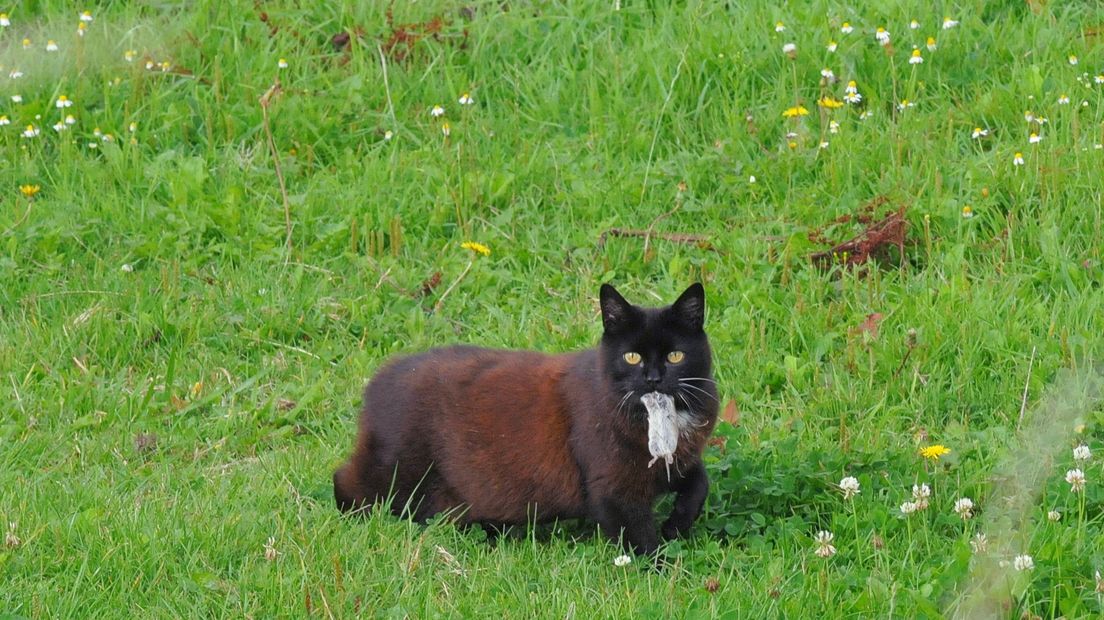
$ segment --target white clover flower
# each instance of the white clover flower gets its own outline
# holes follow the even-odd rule
[[[914,48],[910,56],[909,60],[909,64],[923,64],[924,60],[919,49]]]
[[[850,34],[854,29],[848,22],[844,22],[841,27],[840,31],[845,34]]]
[[[1015,152],[1013,160],[1013,166],[1020,166],[1024,165],[1024,160],[1023,156],[1021,152]]]
[[[928,37],[926,41],[926,47],[929,52],[934,52],[937,48],[937,43],[935,37]]]
[[[910,21],[909,28],[913,30],[919,29],[920,25],[920,24],[918,20],[914,19]]]
[[[270,536],[264,545],[264,557],[267,561],[271,562],[276,560],[279,554],[279,553],[275,548],[275,538]]]
[[[913,499],[916,503],[919,510],[925,510],[928,506],[928,501],[931,496],[931,489],[927,483],[923,483],[919,485],[913,485],[912,490]]]
[[[48,40],[45,48],[47,52],[56,52],[60,49],[57,44],[54,40]]]
[[[783,53],[791,56],[795,54],[797,49],[796,44],[792,43],[785,43],[782,48]]]
[[[81,22],[93,22],[93,17],[91,11],[85,10],[80,14],[79,18]]]
[[[907,516],[912,514],[918,511],[919,507],[917,503],[911,501],[907,501],[901,504],[900,509],[903,514]]]
[[[17,523],[13,522],[8,522],[8,529],[5,534],[5,547],[12,548],[19,547],[22,543],[21,539],[16,535]]]
[[[945,30],[953,28],[959,25],[959,21],[953,19],[949,17],[945,17],[942,24],[942,28]]]
[[[445,114],[445,110],[442,106],[438,105],[434,105],[430,112],[431,116],[435,118],[441,116]]]
[[[1036,144],[1042,141],[1042,137],[1036,133],[1032,132],[1029,137],[1029,144]]]
[[[970,135],[974,139],[979,139],[988,136],[989,130],[987,129],[983,129],[979,127],[975,127]]]
[[[831,557],[837,553],[837,549],[831,544],[834,539],[834,535],[827,531],[822,530],[817,532],[814,538],[817,547],[814,553],[818,556],[826,559]]]
[[[847,476],[840,481],[839,486],[843,494],[844,499],[850,499],[860,493],[860,483],[855,477]]]
[[[1066,472],[1065,479],[1071,486],[1071,492],[1080,492],[1084,490],[1086,482],[1085,474],[1079,469],[1072,469]]]
[[[987,549],[987,545],[988,541],[987,536],[983,533],[979,532],[971,539],[970,543],[972,550],[976,553],[984,553]]]
[[[1013,567],[1018,571],[1026,571],[1034,568],[1033,558],[1030,555],[1024,554],[1022,555],[1017,555],[1013,561]]]
[[[1059,96],[1058,100],[1058,104],[1061,105],[1066,105],[1070,103],[1070,100],[1068,96],[1064,94],[1063,94]]]
[[[972,500],[966,496],[955,501],[954,506],[954,512],[960,516],[964,521],[972,518],[973,514],[974,504]]]
[[[1061,517],[1061,513],[1055,510],[1051,510],[1047,512],[1047,516],[1048,520],[1052,522],[1056,522],[1060,521]]]
[[[1091,452],[1088,446],[1082,444],[1073,449],[1073,458],[1078,461],[1088,461],[1091,457]]]
[[[829,42],[826,47],[827,51],[831,53],[833,53],[837,51],[838,46],[837,42],[833,41],[829,41]]]
[[[880,27],[875,31],[875,36],[878,43],[884,46],[890,44],[890,33],[884,27]]]
[[[461,105],[473,105],[474,101],[468,92],[464,92],[457,102]]]
[[[632,558],[628,555],[623,555],[618,556],[614,558],[613,562],[615,566],[620,567],[624,567],[632,562]]]

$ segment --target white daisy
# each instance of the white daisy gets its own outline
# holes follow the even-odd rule
[[[959,21],[951,19],[950,17],[945,17],[942,24],[942,28],[945,30],[953,28],[959,25]]]
[[[430,112],[431,116],[436,118],[445,114],[445,110],[442,106],[438,105],[434,105]]]

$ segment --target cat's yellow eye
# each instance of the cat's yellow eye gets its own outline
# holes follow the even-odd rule
[[[686,355],[681,351],[672,351],[668,353],[667,358],[668,362],[673,364],[677,364],[683,361]]]
[[[624,360],[631,365],[636,365],[640,363],[642,359],[639,353],[633,352],[628,352],[623,355]]]

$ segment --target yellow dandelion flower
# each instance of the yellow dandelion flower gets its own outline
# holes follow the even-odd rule
[[[809,111],[805,107],[801,106],[797,106],[786,109],[783,113],[783,117],[789,118],[808,115]]]
[[[20,193],[27,198],[31,198],[35,196],[42,188],[38,185],[25,184],[19,186]]]
[[[844,103],[831,97],[825,97],[818,100],[817,103],[819,106],[830,109],[836,109],[842,107]]]
[[[940,444],[937,444],[925,447],[920,450],[920,455],[925,458],[933,460],[937,460],[941,457],[951,452],[951,450]]]
[[[483,256],[488,256],[491,254],[491,250],[486,245],[472,241],[468,241],[461,244],[461,247]]]

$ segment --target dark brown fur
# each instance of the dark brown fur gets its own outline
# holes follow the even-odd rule
[[[712,381],[697,383],[708,397],[682,397],[698,422],[680,440],[669,482],[662,461],[648,468],[647,421],[640,402],[621,402],[626,386],[645,378],[611,376],[621,342],[643,333],[671,331],[673,308],[649,309],[630,306],[611,288],[603,290],[603,315],[607,328],[600,348],[571,354],[549,355],[534,352],[490,350],[466,346],[444,348],[392,361],[379,371],[366,388],[358,436],[352,457],[334,474],[335,498],[342,511],[357,510],[389,499],[395,515],[408,510],[418,521],[448,511],[460,522],[500,525],[563,518],[592,518],[613,538],[623,535],[625,545],[641,553],[654,553],[659,543],[651,509],[659,493],[678,492],[675,508],[661,531],[668,538],[685,532],[699,514],[708,486],[700,456],[717,417],[716,394]],[[699,376],[709,378],[709,350],[698,322],[701,342],[692,354],[703,358]],[[620,299],[641,329],[635,330],[609,313]],[[624,346],[643,348],[639,341]],[[660,344],[658,351],[676,345]]]

